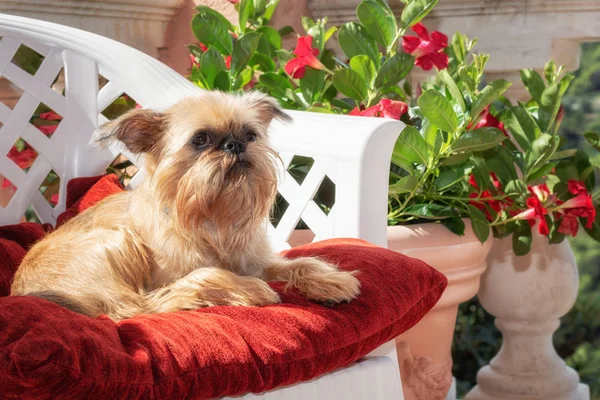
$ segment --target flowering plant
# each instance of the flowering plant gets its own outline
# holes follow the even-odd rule
[[[457,234],[464,234],[464,218],[469,218],[474,232],[482,242],[488,239],[491,230],[496,238],[512,235],[515,254],[523,255],[530,250],[533,229],[548,237],[551,243],[561,242],[568,235],[576,236],[580,223],[591,236],[600,242],[600,221],[597,217],[591,192],[595,184],[594,169],[587,154],[580,150],[561,149],[561,139],[557,134],[563,115],[561,100],[572,79],[552,62],[546,64],[543,76],[533,70],[521,70],[521,78],[532,98],[514,105],[503,95],[511,84],[504,79],[486,82],[484,72],[489,55],[471,53],[476,42],[457,32],[451,40],[441,32],[429,32],[420,21],[433,9],[438,0],[402,0],[405,5],[398,19],[384,0],[364,0],[356,7],[357,21],[327,28],[327,18],[315,21],[306,17],[301,18],[305,34],[299,35],[293,53],[282,48],[282,38],[293,32],[288,26],[278,30],[268,25],[279,0],[240,0],[236,6],[239,12],[239,25],[235,26],[213,9],[200,5],[192,22],[192,29],[200,44],[189,46],[191,54],[191,80],[202,88],[237,91],[253,88],[264,91],[276,98],[284,108],[317,112],[400,119],[407,124],[394,147],[391,167],[388,223],[392,225],[433,221],[441,223]],[[407,77],[413,68],[438,71],[435,77],[413,89]],[[589,132],[585,137],[599,151],[600,136]],[[325,47],[335,36],[341,52],[337,54]]]

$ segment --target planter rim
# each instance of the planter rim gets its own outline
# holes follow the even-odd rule
[[[461,218],[465,224],[465,230],[464,235],[457,235],[440,223],[433,222],[410,225],[396,225],[387,227],[389,240],[391,232],[394,234],[394,240],[396,244],[403,248],[409,248],[413,249],[422,248],[434,248],[470,244],[477,244],[483,246],[490,246],[493,238],[492,231],[485,243],[482,244],[476,236],[471,226],[471,220],[468,218]]]

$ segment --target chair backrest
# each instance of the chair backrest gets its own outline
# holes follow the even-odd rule
[[[186,96],[198,94],[200,90],[186,79],[158,61],[136,50],[117,42],[91,33],[47,22],[0,14],[0,76],[24,92],[12,108],[0,102],[0,172],[16,189],[7,205],[0,209],[0,224],[17,223],[30,205],[41,221],[53,223],[65,207],[65,191],[67,182],[74,177],[99,175],[121,154],[139,167],[141,161],[118,146],[103,151],[87,146],[92,132],[109,118],[106,109],[125,94],[143,107],[161,109]],[[359,237],[384,246],[387,204],[387,175],[393,144],[404,125],[398,121],[297,112],[291,112],[294,121],[291,125],[273,124],[270,130],[271,141],[285,163],[280,172],[280,204],[288,204],[276,227],[269,225],[268,229],[274,248],[279,249],[289,248],[288,239],[301,219],[313,233],[316,240],[342,236]],[[32,115],[39,120],[40,103],[62,117],[55,131],[50,135],[32,124]],[[36,152],[36,158],[30,166],[22,168],[8,154],[20,138]],[[21,45],[44,57],[36,71],[23,71],[15,57]],[[335,201],[331,209],[321,209],[313,199],[323,184],[335,189]],[[50,173],[59,178],[58,198],[55,205],[39,191]],[[288,171],[298,155],[308,158],[308,172],[299,183]],[[52,86],[58,76],[64,77],[64,90],[57,91]],[[133,189],[143,177],[140,171],[128,183]]]

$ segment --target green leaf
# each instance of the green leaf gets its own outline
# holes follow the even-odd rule
[[[411,0],[403,9],[400,19],[403,28],[407,28],[412,26],[419,22],[428,15],[431,10],[438,4],[438,0]]]
[[[231,84],[229,76],[229,73],[226,71],[220,71],[217,75],[215,79],[213,88],[225,92],[229,92],[231,89]]]
[[[506,139],[506,137],[503,132],[496,128],[486,127],[481,128],[463,133],[450,147],[453,152],[458,153],[456,152],[475,151],[482,151],[493,148]]]
[[[541,104],[542,93],[546,87],[543,80],[539,74],[539,73],[532,69],[524,69],[520,71],[521,78],[525,86],[532,97],[539,104]]]
[[[362,25],[354,22],[343,24],[338,32],[338,41],[341,48],[345,55],[350,59],[355,56],[363,54],[369,56],[376,66],[379,66],[380,60],[379,52],[376,41],[370,36]]]
[[[490,169],[496,173],[499,178],[505,181],[509,181],[517,178],[517,173],[515,167],[515,162],[510,153],[505,146],[500,146],[500,147],[492,149],[483,154]]]
[[[324,38],[324,42],[326,42],[338,31],[338,27],[334,26],[331,26],[325,33]]]
[[[233,28],[227,19],[220,14],[207,7],[196,7],[199,13],[194,16],[191,23],[191,27],[194,34],[199,41],[207,46],[213,46],[222,54],[231,55],[233,50],[233,41],[229,31],[233,31]]]
[[[292,86],[288,79],[280,75],[270,72],[260,75],[259,79],[259,83],[265,87],[269,90],[269,94],[277,98],[286,98],[286,89],[292,90]]]
[[[420,96],[418,100],[418,104],[424,116],[432,123],[442,130],[451,133],[455,132],[458,126],[458,118],[449,100],[440,93],[433,89],[429,89]]]
[[[403,155],[395,151],[392,153],[392,157],[391,162],[398,167],[403,169],[408,172],[412,174],[414,173],[414,168],[411,162],[407,159],[403,157]]]
[[[442,191],[449,188],[453,186],[457,183],[463,180],[466,176],[470,175],[473,166],[467,166],[465,167],[459,167],[455,168],[447,169],[441,172],[439,176],[435,179],[434,183],[438,191]]]
[[[264,12],[266,10],[267,0],[253,0],[253,4],[256,17],[257,16],[261,16]]]
[[[541,135],[541,131],[532,117],[526,110],[518,106],[507,109],[507,110],[501,117],[501,119],[505,125],[509,130],[519,145],[524,151],[528,150],[532,142]]]
[[[248,20],[254,16],[254,0],[241,0],[238,11],[239,15],[239,26],[242,32],[246,32],[246,27]]]
[[[187,45],[187,47],[191,54],[199,60],[200,60],[204,52],[203,52],[201,48],[195,45]]]
[[[558,147],[560,141],[558,137],[547,134],[543,134],[532,143],[525,155],[525,167],[528,174],[540,167],[540,166],[554,154]]]
[[[494,81],[488,85],[476,96],[471,108],[471,117],[475,119],[482,111],[506,91],[511,84],[511,83],[503,79],[498,80]]]
[[[324,88],[325,78],[325,72],[311,68],[307,68],[303,77],[300,81],[300,87],[305,100],[312,105],[318,99],[319,95]]]
[[[347,111],[351,111],[354,107],[354,106],[343,100],[335,98],[334,98],[330,100],[330,102],[331,104],[337,107]]]
[[[481,243],[484,243],[488,239],[490,232],[490,228],[485,215],[481,210],[474,206],[468,203],[468,208],[469,216],[471,220],[471,225],[474,233]]]
[[[594,132],[586,132],[584,136],[590,145],[592,145],[595,150],[600,151],[600,135]]]
[[[576,154],[578,150],[576,149],[566,149],[568,150],[564,150],[556,152],[553,156],[548,159],[551,160],[555,160],[564,158],[568,158],[572,157]]]
[[[235,81],[234,86],[234,90],[241,89],[251,81],[254,75],[254,70],[251,68],[246,68],[239,74]]]
[[[255,52],[249,62],[249,66],[254,66],[258,65],[263,72],[272,72],[277,69],[277,65],[272,58],[260,52]]]
[[[504,188],[504,192],[508,195],[513,198],[518,198],[519,201],[525,201],[529,194],[527,189],[527,185],[524,181],[517,179],[508,181]]]
[[[556,75],[557,69],[554,60],[551,60],[545,64],[544,70],[544,74],[546,79],[548,83],[554,83]]]
[[[417,187],[418,181],[416,177],[412,175],[407,175],[394,184],[389,186],[389,192],[394,194],[409,193],[413,191]]]
[[[375,88],[381,88],[395,85],[408,75],[408,73],[413,69],[415,58],[407,53],[398,53],[393,56],[384,62],[379,71],[376,78],[375,83]]]
[[[429,158],[428,149],[428,145],[419,132],[413,126],[406,126],[400,135],[395,145],[393,152],[399,155],[403,158],[412,162],[424,165],[428,165]]]
[[[288,25],[279,29],[278,32],[282,38],[294,32],[294,28]]]
[[[466,105],[462,93],[455,82],[447,71],[445,69],[438,72],[438,75],[443,81],[455,102],[457,103],[463,112],[466,112]]]
[[[333,77],[333,83],[337,90],[343,94],[355,100],[362,101],[367,97],[368,91],[367,85],[363,78],[355,71],[350,69],[341,69],[336,71]]]
[[[456,213],[452,209],[451,207],[434,204],[418,204],[409,206],[402,210],[402,215],[410,215],[415,216],[426,219],[440,219],[450,217],[454,217]]]
[[[536,182],[538,180],[551,173],[551,171],[555,168],[558,163],[559,162],[551,162],[553,163],[544,164],[535,170],[530,171],[529,175],[528,176],[528,181],[532,182]]]
[[[277,50],[281,49],[282,45],[282,40],[281,36],[279,32],[273,28],[269,26],[262,26],[256,30],[261,35],[259,40],[258,51],[259,51],[272,57],[274,56]]]
[[[226,66],[222,56],[216,48],[210,47],[203,55],[200,62],[200,70],[202,74],[205,78],[207,83],[211,89],[214,85],[214,82],[217,75],[220,71],[226,71]]]
[[[451,218],[444,219],[440,222],[452,232],[457,235],[462,236],[464,235],[465,225],[463,219],[458,217],[449,217]]]
[[[558,83],[554,83],[545,88],[542,93],[541,98],[539,112],[539,122],[541,130],[550,132],[560,109],[562,98],[566,92],[571,82],[575,77],[571,75],[565,75]]]
[[[466,152],[462,153],[454,154],[443,160],[440,164],[440,166],[450,166],[457,165],[461,164],[465,162],[470,158],[471,154],[470,152]]]
[[[255,52],[257,48],[260,37],[260,34],[253,32],[249,32],[239,37],[234,46],[231,61],[231,74],[235,77],[245,68]]]
[[[374,79],[376,74],[376,68],[372,60],[368,56],[364,55],[359,55],[353,57],[350,61],[350,68],[358,73],[369,86],[370,86]]]
[[[385,47],[388,47],[393,41],[396,35],[397,27],[395,16],[388,7],[384,7],[375,1],[363,1],[358,6],[356,12],[359,20],[370,35],[372,37],[380,44]]]
[[[530,251],[532,242],[531,228],[526,221],[519,221],[518,225],[519,229],[513,232],[513,250],[517,256],[524,256]]]
[[[266,7],[265,11],[262,16],[267,21],[271,19],[280,1],[281,0],[270,0]],[[286,36],[284,35],[282,34],[282,36]]]

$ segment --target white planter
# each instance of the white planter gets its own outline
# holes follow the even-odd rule
[[[552,335],[560,324],[559,318],[566,314],[575,302],[578,290],[578,272],[576,263],[569,245],[566,241],[558,245],[550,245],[545,237],[534,233],[532,249],[528,255],[520,257],[513,255],[511,238],[493,240],[493,246],[488,258],[488,268],[483,276],[478,298],[485,309],[496,318],[495,324],[503,333],[503,345],[488,367],[481,368],[477,376],[478,385],[467,395],[465,399],[500,399],[579,400],[590,399],[587,386],[580,384],[578,374],[566,365],[556,352],[552,343]]]
[[[442,400],[448,398],[455,398],[455,393],[449,393],[452,382],[452,366],[451,349],[458,308],[459,304],[468,300],[476,295],[479,289],[480,276],[486,270],[486,258],[491,246],[491,239],[481,244],[470,228],[470,220],[465,220],[466,228],[465,236],[457,236],[442,225],[433,223],[416,225],[388,227],[388,247],[393,250],[424,261],[441,272],[448,278],[449,284],[441,299],[429,313],[415,326],[396,339],[397,348],[403,384],[405,400]]]

